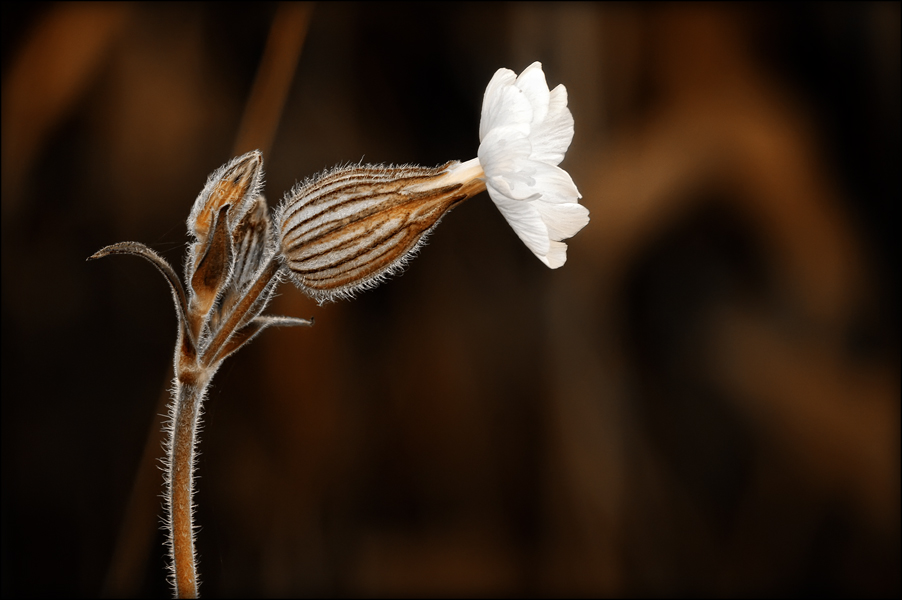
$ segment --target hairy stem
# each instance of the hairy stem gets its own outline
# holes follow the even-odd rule
[[[193,520],[194,512],[193,499],[194,487],[195,447],[201,412],[201,406],[210,377],[183,378],[181,374],[176,379],[176,387],[170,411],[169,439],[167,445],[168,465],[167,484],[168,534],[172,575],[176,598],[197,598],[198,590]]]

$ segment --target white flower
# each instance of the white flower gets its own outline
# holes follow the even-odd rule
[[[534,62],[517,77],[510,69],[499,68],[486,88],[481,115],[478,161],[484,173],[484,180],[490,197],[520,238],[532,252],[550,268],[557,268],[565,263],[567,246],[562,240],[572,237],[589,222],[589,211],[577,202],[581,196],[569,174],[557,165],[562,161],[574,135],[574,122],[567,105],[567,93],[563,84],[549,91],[540,62]]]

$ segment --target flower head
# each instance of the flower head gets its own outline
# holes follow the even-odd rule
[[[540,62],[535,62],[517,76],[509,69],[499,69],[488,85],[484,97],[480,127],[479,163],[485,174],[485,183],[491,198],[516,233],[532,252],[550,268],[559,268],[566,260],[566,245],[561,241],[574,235],[589,222],[588,210],[577,202],[582,197],[568,173],[558,166],[570,145],[574,132],[574,122],[567,105],[567,93],[563,84],[549,91]]]

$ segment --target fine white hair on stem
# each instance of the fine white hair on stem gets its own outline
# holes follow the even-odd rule
[[[164,500],[166,516],[163,520],[163,528],[166,533],[166,545],[169,557],[167,565],[168,579],[178,595],[197,595],[200,585],[197,566],[198,560],[194,539],[199,527],[196,522],[196,506],[194,499],[196,488],[194,483],[199,454],[197,446],[202,428],[203,405],[206,395],[207,384],[203,382],[200,386],[183,383],[176,377],[173,382],[173,400],[170,404],[164,424],[166,456],[164,463],[164,475],[165,489]],[[186,545],[184,539],[187,535],[191,541]]]

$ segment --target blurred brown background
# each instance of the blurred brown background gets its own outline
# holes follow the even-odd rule
[[[2,4],[2,591],[3,595],[168,596],[160,531],[159,417],[166,397],[176,322],[167,286],[146,262],[120,256],[86,264],[85,257],[111,242],[141,240],[181,267],[188,211],[208,174],[239,152],[262,146],[271,206],[297,181],[340,161],[432,164],[475,157],[482,91],[496,69],[542,61],[550,85],[566,84],[577,131],[564,165],[579,187],[593,220],[570,244],[569,263],[550,272],[522,245],[484,194],[449,214],[403,275],[353,300],[320,307],[286,284],[269,312],[317,319],[313,329],[268,331],[221,368],[209,396],[200,447],[198,509],[201,593],[207,597],[329,595],[900,595],[900,391],[899,386],[900,4],[719,5],[467,4]]]

